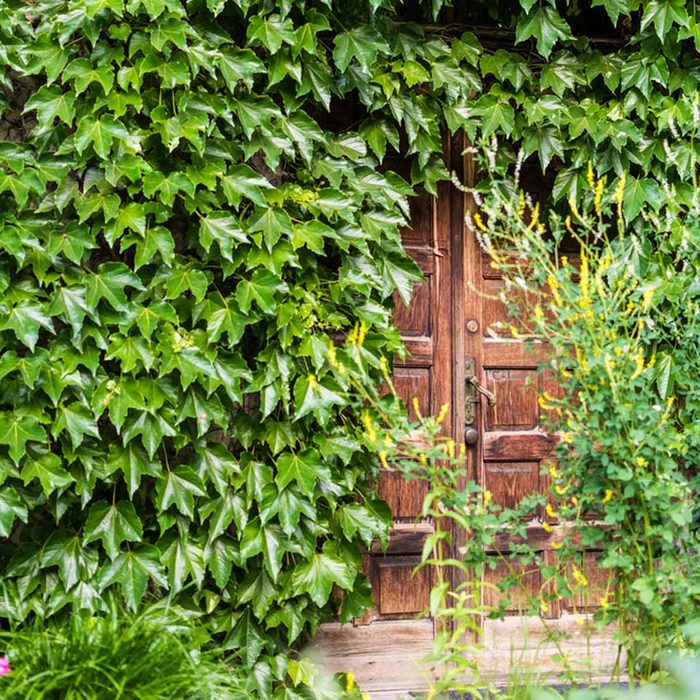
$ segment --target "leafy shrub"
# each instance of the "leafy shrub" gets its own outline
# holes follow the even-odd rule
[[[0,683],[0,696],[6,700],[113,700],[118,697],[127,700],[219,700],[250,697],[244,692],[245,684],[239,669],[225,665],[220,649],[201,650],[207,635],[199,624],[162,606],[150,606],[139,614],[127,613],[112,603],[110,615],[93,616],[87,613],[76,614],[68,622],[39,623],[13,631],[0,633],[0,646],[8,655],[13,670]]]
[[[694,521],[700,475],[698,458],[700,301],[700,212],[697,187],[690,192],[666,184],[663,199],[642,207],[634,224],[625,223],[625,175],[609,185],[590,168],[588,196],[564,217],[552,213],[544,222],[538,219],[539,207],[523,195],[513,196],[512,183],[496,183],[475,221],[483,243],[508,281],[503,298],[514,314],[512,333],[523,340],[547,341],[552,354],[544,369],[557,374],[561,393],[540,397],[551,428],[561,434],[555,462],[544,467],[553,484],[548,514],[571,526],[559,553],[560,565],[542,572],[555,580],[558,595],[570,596],[573,590],[589,585],[579,556],[582,549],[599,550],[598,565],[609,572],[609,581],[590,601],[602,623],[616,622],[620,640],[626,649],[630,677],[651,675],[661,650],[685,644],[679,628],[700,614],[700,542]],[[690,151],[687,161],[697,168],[696,156]]]

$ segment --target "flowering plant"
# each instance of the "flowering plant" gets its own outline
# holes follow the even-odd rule
[[[545,528],[560,527],[566,530],[558,562],[552,569],[558,595],[571,596],[574,588],[590,589],[582,552],[598,551],[596,564],[603,572],[588,604],[598,608],[597,617],[604,622],[616,621],[631,676],[650,674],[661,646],[684,643],[678,629],[700,611],[700,573],[697,566],[698,542],[697,509],[693,502],[698,484],[700,331],[700,210],[697,188],[658,187],[658,197],[637,208],[629,205],[631,184],[622,173],[610,183],[588,168],[589,191],[578,206],[572,201],[566,214],[551,212],[543,222],[538,204],[506,182],[493,182],[473,222],[482,244],[507,281],[503,300],[517,319],[506,331],[524,342],[545,340],[552,352],[545,369],[558,375],[560,389],[557,396],[545,393],[539,400],[551,429],[561,436],[554,460],[544,467],[553,485]]]

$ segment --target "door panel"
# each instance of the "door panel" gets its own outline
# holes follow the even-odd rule
[[[537,370],[546,355],[543,346],[524,342],[510,333],[513,322],[497,296],[505,283],[465,224],[465,212],[475,207],[460,189],[443,183],[436,199],[424,193],[411,201],[411,226],[402,233],[406,248],[423,272],[425,279],[416,285],[409,309],[396,300],[395,320],[410,354],[395,366],[394,384],[410,410],[415,396],[424,415],[437,414],[443,404],[450,403],[444,431],[462,443],[465,427],[466,368],[473,372],[482,387],[496,397],[492,406],[483,397],[473,412],[473,424],[479,435],[476,445],[467,449],[467,479],[475,479],[491,491],[494,502],[511,508],[527,495],[546,492],[549,477],[540,473],[542,464],[556,445],[557,437],[544,431],[537,395],[557,392],[550,376]],[[330,670],[352,670],[368,692],[421,691],[427,683],[422,660],[430,650],[435,630],[433,620],[418,615],[427,607],[432,580],[429,568],[413,573],[433,523],[418,521],[427,486],[416,481],[406,482],[396,473],[383,473],[379,485],[380,494],[391,506],[395,520],[387,552],[376,543],[366,558],[365,567],[373,587],[375,607],[353,626],[324,625],[318,638]],[[566,528],[550,519],[554,527],[542,527],[546,515],[541,508],[528,519],[525,539],[537,552],[536,560],[522,572],[526,592],[513,591],[506,609],[511,619],[528,606],[528,596],[537,596],[545,585],[540,566],[553,564]],[[563,629],[571,627],[572,612],[589,609],[605,594],[607,582],[595,563],[595,553],[586,553],[580,564],[594,594],[567,603],[551,602],[541,611]],[[518,624],[484,622],[486,647],[483,665],[493,675],[504,674],[511,643],[520,644],[510,634]],[[485,583],[496,584],[508,571],[497,552],[508,554],[514,543],[509,532],[500,532],[490,553],[495,567],[485,574]],[[469,184],[476,182],[473,162],[462,157],[463,144],[457,139],[445,147],[452,171]],[[542,620],[526,622],[531,639],[542,635]],[[485,587],[485,600],[495,606],[500,599],[497,590]],[[465,532],[454,531],[454,551],[467,544]],[[407,176],[407,164],[395,161],[389,167]],[[454,573],[453,585],[461,583],[459,571]]]

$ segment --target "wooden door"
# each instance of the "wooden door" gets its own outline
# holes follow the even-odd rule
[[[537,395],[545,390],[546,376],[537,371],[542,355],[498,328],[499,321],[510,325],[504,305],[494,301],[504,282],[480,249],[473,231],[465,225],[465,214],[472,204],[459,189],[444,183],[435,198],[423,193],[412,201],[411,226],[403,234],[406,249],[418,263],[426,278],[415,286],[412,303],[407,310],[398,301],[394,317],[411,355],[395,368],[394,383],[409,407],[417,396],[423,415],[436,414],[446,402],[451,407],[444,425],[458,443],[464,440],[466,427],[477,429],[477,443],[467,448],[469,475],[491,491],[494,501],[511,506],[527,494],[544,492],[547,485],[540,473],[542,464],[557,440],[542,429]],[[351,670],[373,698],[394,697],[397,693],[424,689],[428,679],[422,659],[431,651],[435,623],[418,614],[428,606],[432,574],[426,568],[413,575],[427,534],[433,530],[433,523],[417,521],[426,487],[420,483],[403,481],[399,474],[386,473],[378,486],[396,517],[387,553],[376,547],[366,561],[376,606],[354,625],[324,625],[318,639],[330,671]],[[517,614],[525,602],[514,595],[506,623],[484,623],[484,637],[487,647],[482,667],[505,679],[519,635],[540,654],[544,631],[538,619],[523,634]],[[537,547],[539,563],[550,563],[561,535],[557,527],[543,527],[547,514],[538,511],[528,524],[528,540]],[[484,400],[476,407],[472,424],[465,424],[465,367],[473,369],[478,380],[497,399],[492,407]],[[462,158],[463,146],[456,138],[447,148],[451,168],[468,183],[474,179],[473,165]],[[573,624],[559,603],[551,603],[544,614],[564,628]],[[537,596],[544,582],[536,565],[524,578],[530,594]],[[500,551],[507,551],[510,543],[506,532],[497,543]],[[486,577],[495,582],[504,572],[499,566]],[[393,168],[401,173],[406,165],[394,162]]]
[[[367,560],[367,571],[372,584],[375,607],[353,626],[325,625],[317,639],[331,670],[351,669],[374,698],[383,697],[376,691],[394,693],[425,688],[426,678],[421,660],[431,651],[434,632],[433,620],[418,615],[428,606],[432,581],[429,569],[413,572],[420,560],[425,536],[433,530],[433,523],[417,521],[426,489],[424,483],[404,481],[398,473],[384,473],[380,481],[379,492],[391,507],[395,520],[386,554],[377,546]],[[444,423],[448,432],[453,435],[460,418],[463,344],[462,322],[464,301],[463,264],[463,229],[464,213],[461,193],[445,183],[440,186],[437,198],[423,192],[411,200],[411,225],[402,234],[405,247],[423,272],[425,278],[414,287],[411,306],[406,309],[397,298],[395,320],[409,352],[407,359],[396,365],[393,381],[398,392],[410,408],[416,396],[423,415],[437,414],[443,404],[449,404],[450,412]],[[408,163],[397,161],[386,165],[408,179]],[[447,146],[448,156],[459,166],[462,148]]]

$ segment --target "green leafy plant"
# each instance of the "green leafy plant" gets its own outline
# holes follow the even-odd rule
[[[565,535],[559,565],[552,570],[558,595],[571,596],[572,581],[585,588],[589,582],[580,567],[581,550],[599,550],[598,565],[610,574],[608,582],[591,600],[603,625],[614,622],[626,654],[630,678],[651,676],[661,650],[685,645],[680,626],[699,615],[700,593],[695,496],[697,492],[698,329],[698,240],[700,225],[696,187],[688,200],[667,183],[662,201],[635,212],[635,225],[627,224],[624,216],[626,184],[624,175],[610,186],[590,168],[588,196],[564,217],[551,212],[545,223],[539,221],[539,207],[522,194],[514,197],[510,188],[496,184],[474,221],[484,245],[507,280],[505,297],[517,318],[511,332],[522,339],[546,340],[552,353],[546,369],[557,373],[561,395],[540,397],[550,425],[561,437],[549,474],[553,484],[548,514],[558,519]]]
[[[121,609],[112,601],[110,615],[77,614],[69,622],[39,623],[16,630],[0,633],[0,645],[10,658],[11,672],[3,677],[0,692],[6,699],[47,700],[109,699],[118,698],[158,700],[169,698],[189,698],[201,700],[225,698],[245,698],[245,680],[239,669],[226,666],[220,651],[213,647],[205,650],[208,633],[183,610],[177,612],[161,605],[149,607],[137,615]]]

